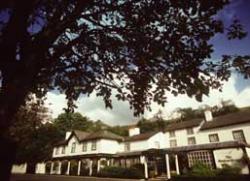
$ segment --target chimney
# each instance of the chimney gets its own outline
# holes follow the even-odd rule
[[[213,120],[213,116],[211,110],[210,109],[206,109],[204,112],[205,117],[205,121],[207,121],[208,122]]]
[[[129,136],[139,135],[140,133],[140,128],[138,127],[132,127],[130,128],[129,129]]]
[[[70,137],[71,133],[71,131],[67,131],[66,133],[65,140],[66,140]]]

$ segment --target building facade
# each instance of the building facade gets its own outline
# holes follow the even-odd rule
[[[240,167],[243,174],[249,174],[250,138],[250,111],[242,111],[213,118],[211,111],[205,111],[205,119],[196,119],[183,122],[168,124],[164,131],[145,133],[141,135],[138,127],[131,127],[129,130],[129,137],[124,138],[107,131],[102,131],[93,133],[89,133],[75,130],[76,131],[67,132],[63,141],[55,145],[51,160],[47,161],[42,169],[41,162],[37,171],[39,173],[43,172],[51,174],[82,175],[92,176],[97,174],[100,170],[106,166],[113,166],[130,167],[136,164],[143,164],[145,178],[154,177],[164,175],[168,178],[171,178],[171,173],[182,174],[194,164],[198,161],[203,163],[213,168],[221,168],[227,165]]]

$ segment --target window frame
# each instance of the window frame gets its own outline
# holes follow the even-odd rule
[[[58,155],[59,153],[59,147],[56,147],[55,150],[55,155]]]
[[[212,133],[214,134],[210,134],[208,135],[209,139],[209,142],[212,143],[220,142],[219,136],[218,133]],[[216,141],[212,141],[211,138],[214,136],[216,136],[217,140]]]
[[[97,141],[92,141],[91,144],[91,150],[93,151],[97,150]]]
[[[196,138],[194,137],[188,137],[188,141],[187,139],[188,143],[188,145],[196,145]],[[192,143],[190,143],[190,140],[194,140],[194,142]]]
[[[124,147],[125,152],[126,151],[130,151],[130,142],[125,142]]]
[[[73,142],[71,146],[71,153],[75,153],[76,151],[76,142]]]
[[[61,154],[65,154],[66,147],[64,146],[63,145],[61,152]]]
[[[82,152],[87,152],[87,143],[85,141],[82,145]]]
[[[172,138],[176,137],[175,131],[173,130],[174,131],[169,131],[169,137]]]
[[[175,139],[169,141],[170,148],[177,147],[177,140]],[[170,143],[176,143],[174,145]]]
[[[187,131],[187,135],[193,135],[194,133],[194,132],[193,128],[187,128],[186,131]]]
[[[232,131],[232,133],[234,141],[246,142],[245,135],[244,136],[244,132],[241,128],[240,130],[236,130]],[[239,140],[235,137],[235,133],[241,133],[242,139],[244,140]]]

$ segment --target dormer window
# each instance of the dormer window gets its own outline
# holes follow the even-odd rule
[[[74,142],[73,141],[71,149],[71,153],[75,153],[76,149],[76,143]]]
[[[175,137],[175,131],[171,131],[170,130],[169,135],[170,138]]]

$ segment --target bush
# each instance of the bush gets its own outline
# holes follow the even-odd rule
[[[214,176],[216,175],[215,171],[208,166],[200,162],[196,162],[198,163],[195,163],[191,169],[190,173],[189,174],[189,175],[194,176]]]
[[[226,165],[221,169],[218,169],[217,171],[217,175],[221,176],[228,175],[239,175],[241,172],[241,168],[236,166],[232,166]]]
[[[132,168],[113,167],[107,167],[103,168],[99,173],[98,175],[99,177],[103,177],[120,178],[128,178],[139,179],[144,178],[144,177],[143,173],[139,170],[135,168],[131,167]]]

